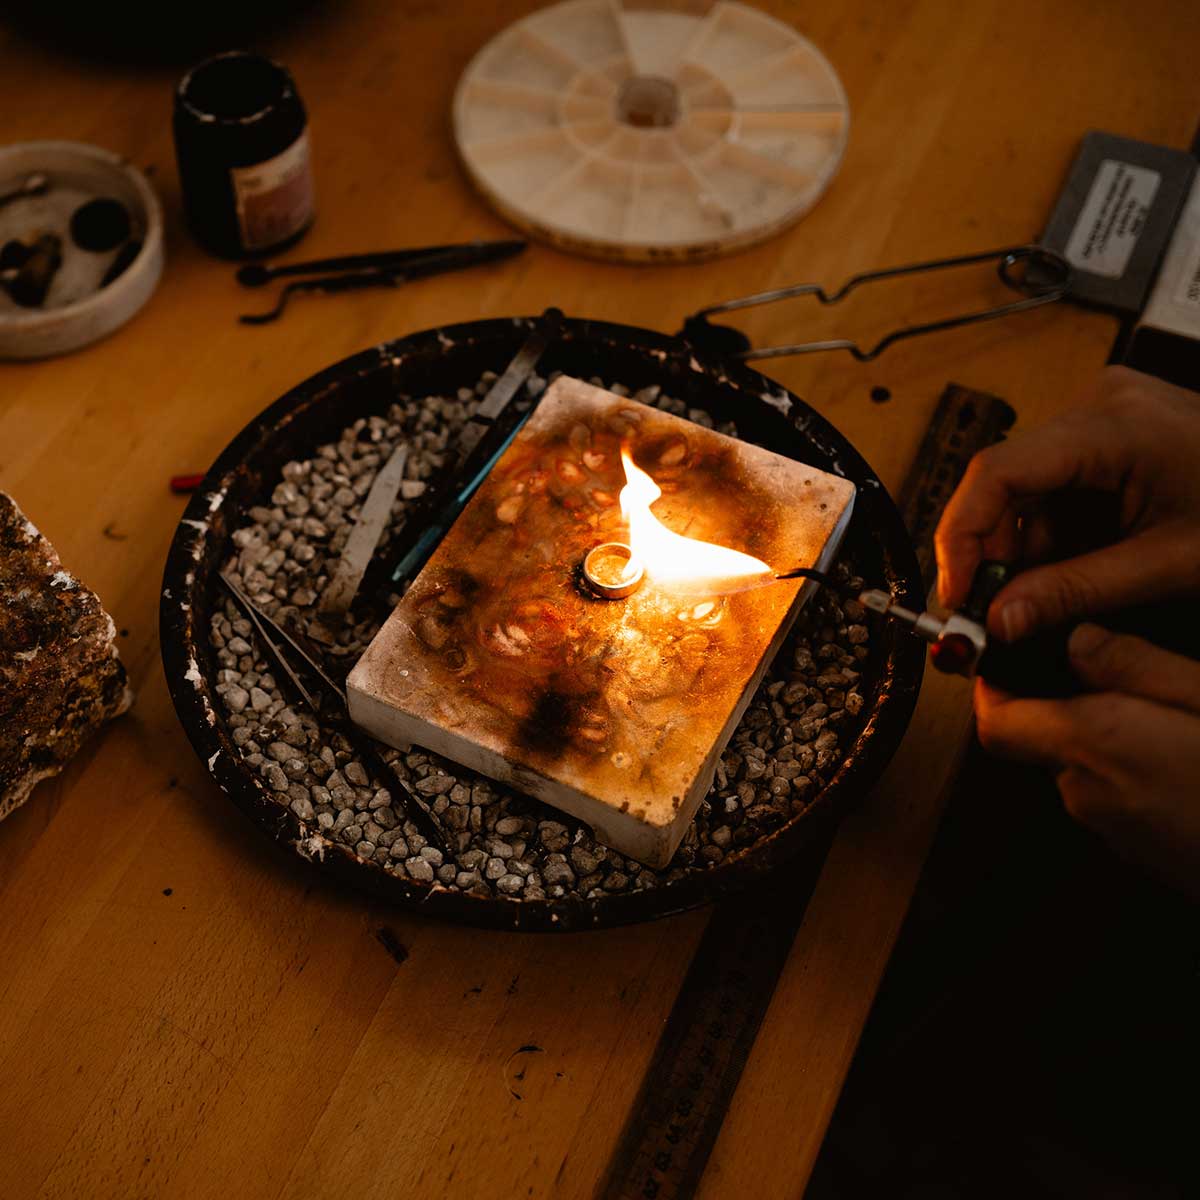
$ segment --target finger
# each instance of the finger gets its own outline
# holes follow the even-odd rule
[[[1059,772],[1055,781],[1067,812],[1073,819],[1097,831],[1111,827],[1122,806],[1122,796],[1119,784],[1110,778],[1095,773],[1085,768],[1073,766]]]
[[[1020,557],[1022,562],[1033,564],[1043,563],[1054,558],[1056,542],[1053,523],[1050,517],[1043,512],[1034,512],[1023,518],[1021,526],[1021,548]]]
[[[1131,803],[1130,780],[1125,772],[1097,773],[1083,767],[1072,766],[1057,772],[1056,784],[1066,812],[1074,820],[1104,837],[1120,852],[1136,854],[1139,835],[1144,835],[1137,805]]]
[[[975,706],[978,736],[985,749],[1002,756],[1050,766],[1058,770],[1070,767],[1081,768],[1099,777],[1112,777],[1116,771],[1144,777],[1147,761],[1172,758],[1172,742],[1181,727],[1192,731],[1196,725],[1196,714],[1141,697],[1112,692],[1093,693],[1064,700],[1029,699],[1011,696],[979,680],[976,685]]]
[[[1097,691],[1113,691],[1139,697],[1200,714],[1200,662],[1172,653],[1140,638],[1112,633],[1095,624],[1082,624],[1074,630],[1068,644],[1071,665],[1082,681]]]
[[[975,709],[978,738],[988,752],[1026,762],[1059,766],[1067,762],[1078,739],[1078,720],[1071,701],[1033,700],[1014,697],[977,679],[975,693]]]
[[[1016,512],[1009,511],[1004,514],[993,531],[981,538],[981,547],[982,557],[989,560],[1010,563],[1019,561],[1022,543]]]
[[[1056,774],[1065,809],[1072,817],[1104,836],[1118,853],[1143,863],[1187,894],[1200,900],[1200,821],[1192,799],[1200,772],[1200,719],[1194,714],[1136,699],[1128,699],[1130,726],[1123,753],[1091,766],[1070,766]]]
[[[1108,547],[1078,557],[1036,567],[1017,575],[996,597],[988,612],[988,629],[1009,642],[1040,629],[1068,621],[1174,595],[1185,595],[1200,591],[1200,530],[1167,524],[1140,533]]]
[[[990,447],[974,457],[946,509],[935,536],[941,598],[946,607],[958,607],[966,597],[973,572],[982,556],[983,540],[997,529],[1021,497],[1042,495],[1071,485],[1115,489],[1121,482],[1129,452],[1128,440],[1113,431],[1111,418],[1104,412],[1073,410],[1042,428]]]

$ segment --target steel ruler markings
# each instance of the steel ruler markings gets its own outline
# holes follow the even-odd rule
[[[933,536],[945,506],[974,454],[1001,439],[1017,418],[1014,410],[1001,398],[950,383],[946,388],[920,445],[912,468],[900,493],[898,502],[904,521],[914,545],[926,593],[932,587],[935,571]]]
[[[672,1200],[694,1194],[821,870],[833,834],[829,833],[777,878],[720,904],[714,911],[691,964],[653,1056],[599,1194],[602,1200]]]
[[[714,910],[669,1015],[598,1192],[599,1200],[681,1200],[695,1193],[820,874],[833,834],[830,829],[795,861],[780,867],[766,883],[720,903]],[[913,538],[927,583],[932,581],[932,536],[938,520],[971,455],[1000,439],[1015,417],[1011,408],[999,398],[950,384],[944,392],[902,494],[902,511]]]

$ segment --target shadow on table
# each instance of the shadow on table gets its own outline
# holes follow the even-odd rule
[[[1197,1016],[1200,1012],[1200,923],[1196,907],[1123,864],[1064,815],[1048,775],[993,760],[975,746],[950,804],[806,1193],[806,1200],[873,1194],[893,1200],[1004,1196],[1174,1199],[1195,1183]]]
[[[54,51],[101,63],[186,65],[200,57],[231,48],[249,48],[283,29],[308,19],[310,11],[325,7],[329,0],[204,0],[199,4],[150,6],[123,0],[111,0],[103,4],[42,5],[28,0],[0,0],[0,29],[9,28]]]

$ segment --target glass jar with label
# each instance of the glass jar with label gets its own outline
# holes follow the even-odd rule
[[[275,252],[299,239],[314,217],[314,197],[305,109],[288,70],[268,58],[236,50],[205,60],[185,75],[176,88],[173,120],[176,152],[186,216],[197,241],[216,254],[234,259]]]

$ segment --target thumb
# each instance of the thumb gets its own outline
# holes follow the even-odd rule
[[[1095,624],[1081,624],[1072,633],[1067,647],[1072,667],[1083,682],[1094,690],[1117,692],[1146,699],[1200,714],[1200,662],[1165,650],[1141,638],[1115,634]]]
[[[1200,588],[1200,561],[1197,539],[1165,524],[1097,551],[1023,571],[998,594],[988,613],[988,630],[1009,642],[1040,629],[1064,623],[1073,618],[1123,608]]]

